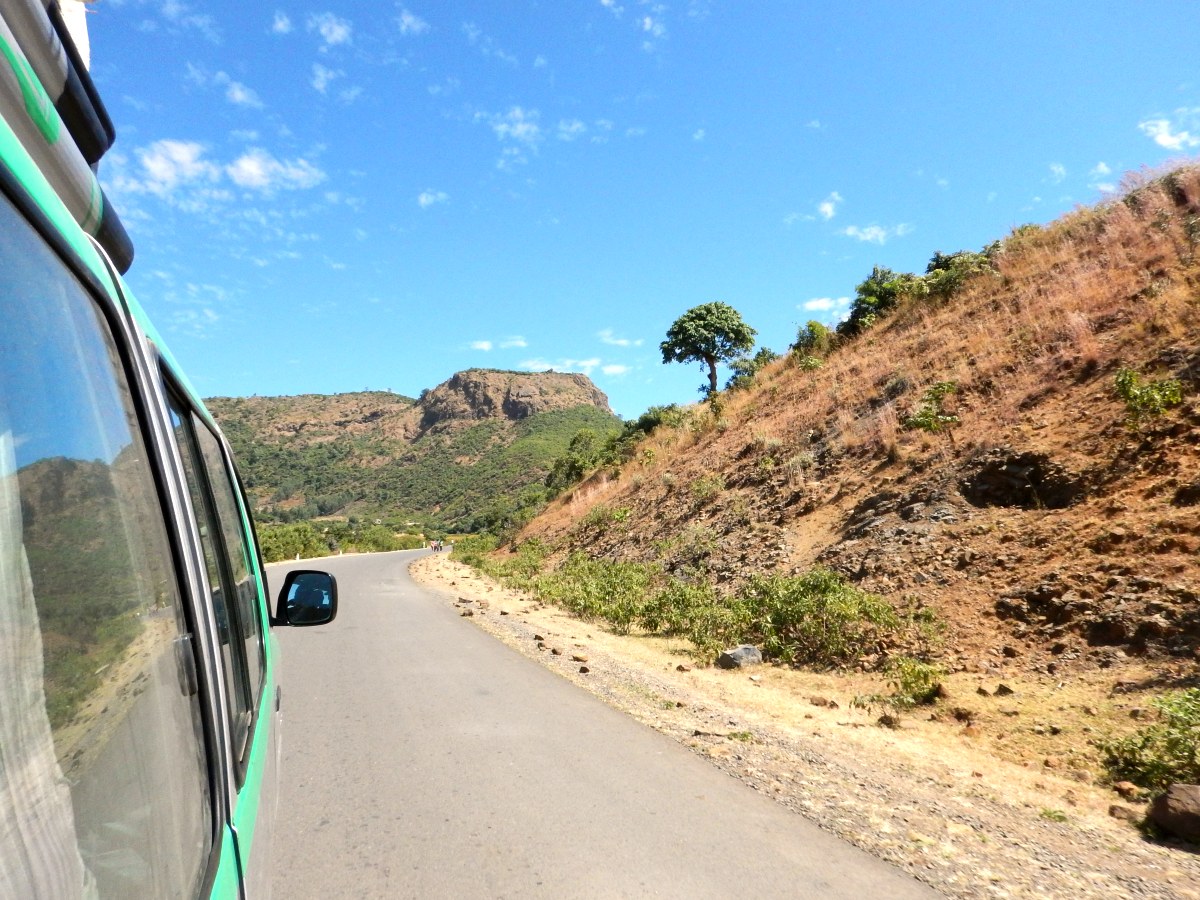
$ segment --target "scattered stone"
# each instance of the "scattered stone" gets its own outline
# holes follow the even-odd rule
[[[579,673],[583,674],[587,674],[590,672],[590,668],[585,665],[579,667]]]
[[[1014,659],[1020,656],[1020,652],[1016,647],[1009,645],[1005,645],[1002,649],[1003,656],[1010,659]]]
[[[1129,709],[1129,717],[1133,719],[1141,719],[1145,717],[1147,713],[1146,708],[1137,707]]]
[[[555,656],[562,655],[562,651],[559,648],[555,647],[551,649],[551,654]]]
[[[723,669],[733,669],[762,664],[763,660],[761,652],[758,648],[752,645],[742,645],[722,652],[716,662],[717,666]]]
[[[762,680],[761,676],[757,675],[752,675],[748,677],[751,682],[758,683]]]
[[[1108,809],[1108,813],[1110,817],[1136,825],[1140,823],[1142,819],[1142,813],[1136,809],[1118,804],[1111,804]]]
[[[900,719],[896,716],[889,713],[884,713],[877,719],[877,724],[881,726],[896,729],[900,727]]]
[[[1058,757],[1052,756],[1044,759],[1043,763],[1043,767],[1049,769],[1058,769],[1062,767],[1062,760]]]
[[[502,616],[506,616],[510,613],[506,610],[501,610],[499,614]]]
[[[1005,684],[1001,683],[997,687],[995,691],[995,696],[1009,696],[1015,693],[1012,688]]]
[[[545,641],[545,637],[540,634],[536,634],[532,637],[535,641],[540,642]]]
[[[473,610],[468,609],[463,611],[459,614],[463,617],[473,617],[475,614]]]
[[[1094,777],[1091,771],[1084,769],[1073,769],[1068,772],[1069,777],[1078,782],[1086,784],[1092,783]]]
[[[570,657],[572,661],[582,663],[588,663],[588,657],[584,655],[580,654],[574,654]]]
[[[1157,826],[1164,832],[1196,844],[1200,844],[1200,785],[1173,784],[1168,787],[1167,791],[1152,802],[1148,814],[1148,820]]]
[[[681,663],[676,666],[676,671],[683,672],[689,672],[693,670],[690,666]]]
[[[973,725],[966,725],[963,730],[962,733],[964,737],[973,738],[978,738],[981,734],[980,729]]]
[[[978,686],[975,692],[981,696],[987,697],[991,697],[991,693],[983,686]]]
[[[831,701],[822,697],[812,696],[814,697],[810,697],[810,704],[819,707],[831,707]]]
[[[951,715],[959,722],[970,723],[974,720],[975,716],[974,712],[968,709],[960,707],[955,707],[950,710]]]
[[[1125,799],[1139,799],[1143,794],[1143,789],[1131,782],[1127,781],[1120,781],[1113,784],[1113,790]]]

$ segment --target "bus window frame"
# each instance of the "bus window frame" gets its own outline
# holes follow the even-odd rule
[[[82,293],[91,300],[116,349],[120,375],[124,378],[136,420],[131,426],[137,428],[146,451],[146,465],[152,479],[177,588],[181,614],[191,636],[197,664],[197,695],[208,771],[210,814],[210,845],[200,881],[200,896],[208,896],[215,885],[230,821],[229,752],[220,704],[213,701],[220,684],[214,669],[213,644],[215,625],[204,604],[197,604],[193,586],[199,583],[197,547],[182,517],[181,503],[187,500],[186,484],[181,494],[181,461],[165,454],[174,444],[165,414],[164,396],[157,389],[151,366],[160,353],[133,319],[121,280],[106,255],[97,248],[97,253],[112,283],[111,292],[56,225],[32,193],[16,177],[4,161],[0,159],[0,192],[63,267],[63,273],[77,282]]]

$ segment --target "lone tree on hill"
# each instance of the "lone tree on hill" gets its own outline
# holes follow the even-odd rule
[[[712,302],[692,308],[679,317],[668,330],[666,339],[660,345],[664,363],[698,361],[707,367],[709,380],[707,397],[713,397],[718,391],[717,363],[732,360],[753,348],[756,330],[747,325],[737,311],[723,302]]]

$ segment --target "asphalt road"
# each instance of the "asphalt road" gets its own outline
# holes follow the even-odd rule
[[[314,628],[278,629],[283,652],[283,780],[273,866],[276,898],[420,898],[811,897],[899,898],[935,896],[929,889],[769,800],[653,730],[644,727],[485,634],[409,579],[406,565],[425,550],[333,559],[301,566],[328,569],[339,578],[339,616],[333,624]],[[277,588],[285,568],[272,566],[271,581]]]

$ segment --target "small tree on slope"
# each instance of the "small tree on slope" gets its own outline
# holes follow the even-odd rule
[[[711,399],[718,390],[717,363],[734,359],[753,348],[756,330],[747,325],[737,311],[723,302],[713,302],[694,307],[678,318],[668,330],[666,338],[660,345],[664,363],[677,362],[699,362],[707,368],[709,378],[708,395]]]

